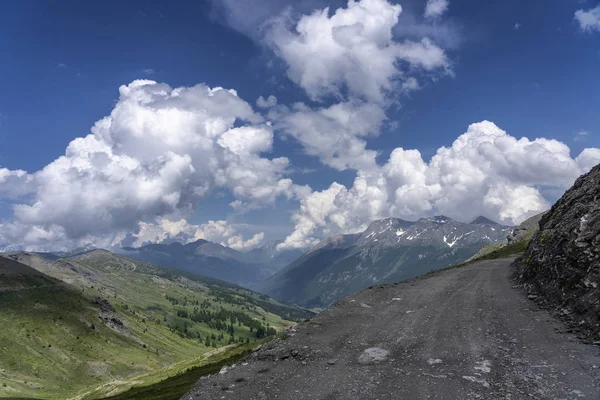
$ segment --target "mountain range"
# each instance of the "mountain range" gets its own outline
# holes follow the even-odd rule
[[[302,254],[302,250],[289,250],[277,251],[276,247],[282,241],[271,241],[248,252],[241,252],[222,245],[201,239],[194,242],[183,244],[176,242],[168,244],[149,244],[138,248],[126,247],[120,250],[121,254],[131,258],[185,271],[230,282],[251,288],[256,286],[261,281],[279,270]]]
[[[319,308],[326,307],[345,296],[374,284],[404,281],[431,271],[453,265],[466,260],[487,245],[503,241],[513,228],[501,225],[484,217],[479,217],[470,223],[462,223],[443,216],[427,217],[413,222],[392,218],[383,219],[374,222],[362,233],[336,236],[324,240],[290,264],[269,278],[258,287],[259,291],[281,300],[289,301],[306,307]]]

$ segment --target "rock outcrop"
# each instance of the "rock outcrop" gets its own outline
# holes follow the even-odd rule
[[[539,223],[546,212],[542,212],[531,217],[524,221],[518,226],[507,236],[507,240],[508,244],[512,244],[521,242],[526,240],[530,240],[533,236],[539,229]]]
[[[540,221],[540,230],[535,234],[523,256],[515,261],[515,277],[531,292],[530,296],[553,308],[570,322],[573,329],[582,337],[591,341],[600,341],[600,164],[588,173],[578,178],[576,182]]]

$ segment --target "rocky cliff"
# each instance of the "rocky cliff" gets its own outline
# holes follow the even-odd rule
[[[540,221],[540,230],[535,234],[523,256],[515,261],[515,277],[532,293],[530,296],[551,307],[568,320],[579,335],[591,341],[600,341],[600,164],[587,174],[580,177],[575,183]]]

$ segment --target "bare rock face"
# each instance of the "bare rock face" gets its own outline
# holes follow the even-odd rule
[[[567,318],[577,332],[586,339],[593,341],[600,341],[600,164],[588,173],[578,178],[576,182],[540,221],[540,230],[535,234],[523,256],[515,261],[515,276],[537,299],[556,309],[557,312]]]
[[[512,231],[507,237],[508,245],[518,243],[525,240],[530,240],[533,236],[539,229],[539,223],[546,212],[543,212],[535,215],[524,221]]]

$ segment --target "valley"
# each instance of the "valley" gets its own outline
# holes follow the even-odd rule
[[[526,240],[516,247],[501,242],[512,229],[481,217],[467,225],[439,215],[413,222],[390,218],[373,222],[364,233],[328,238],[307,252],[277,252],[275,241],[245,253],[203,240],[187,244],[149,245],[139,249],[124,248],[120,253],[135,255],[136,259],[104,250],[84,248],[67,252],[49,253],[13,252],[4,254],[0,279],[2,285],[0,318],[9,328],[0,334],[4,346],[0,355],[2,363],[0,395],[41,399],[66,398],[77,400],[115,399],[179,399],[199,377],[219,371],[222,366],[231,364],[280,332],[293,332],[295,323],[312,317],[314,313],[290,303],[321,309],[352,293],[374,284],[402,281],[463,262],[487,244],[494,258],[498,250],[510,254],[523,250]],[[233,282],[254,286],[280,300],[245,289]],[[181,267],[185,270],[155,265],[140,258]],[[208,272],[210,276],[201,276],[189,271]],[[221,281],[213,276],[225,276],[230,282]],[[286,266],[284,261],[300,256]],[[248,274],[257,274],[247,281]]]
[[[163,380],[204,362],[204,356],[225,346],[250,345],[290,326],[296,321],[309,317],[311,313],[296,307],[279,303],[271,299],[232,284],[166,269],[101,250],[93,250],[65,259],[30,253],[15,253],[0,258],[0,322],[4,328],[0,331],[0,397],[63,398],[77,396],[82,399],[102,397]]]
[[[249,288],[255,288],[261,281],[279,270],[302,254],[303,250],[293,250],[277,251],[276,246],[282,241],[270,241],[247,252],[242,252],[220,244],[201,239],[187,244],[176,242],[168,244],[149,244],[138,248],[126,247],[118,250],[119,253],[130,258],[148,262],[168,268],[173,268],[204,276],[231,282]]]
[[[375,220],[364,233],[329,238],[309,251],[277,251],[278,240],[244,253],[203,240],[186,244],[148,245],[139,249],[125,248],[118,254],[99,249],[82,248],[67,252],[43,253],[19,252],[5,253],[2,261],[0,318],[8,328],[0,334],[4,344],[0,356],[2,362],[0,395],[40,398],[71,398],[81,400],[107,398],[141,399],[155,392],[173,399],[180,397],[198,377],[247,353],[264,340],[290,328],[297,322],[312,317],[313,313],[289,303],[320,309],[344,296],[375,283],[400,281],[464,261],[484,245],[501,241],[510,229],[483,218],[466,225],[442,216],[412,222],[395,219]],[[235,283],[253,286],[289,304],[243,288]],[[307,302],[296,293],[313,293]],[[281,276],[294,285],[276,283]],[[154,261],[164,266],[159,266],[141,259]],[[224,276],[230,283],[214,277]]]

